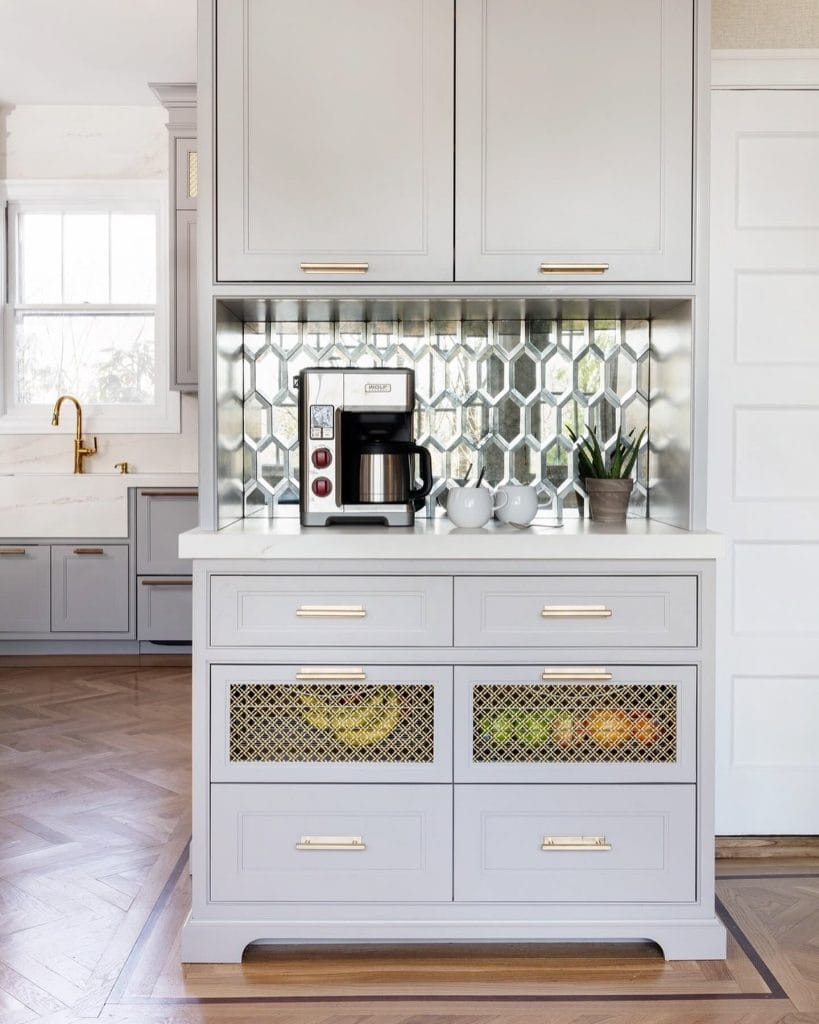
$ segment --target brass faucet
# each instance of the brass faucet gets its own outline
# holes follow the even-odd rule
[[[82,409],[79,401],[72,395],[60,395],[55,403],[51,421],[52,426],[57,426],[59,422],[60,410],[63,402],[68,401],[74,404],[76,412],[76,428],[74,442],[74,474],[80,474],[84,472],[83,459],[97,453],[97,437],[93,438],[93,448],[84,447],[82,436]]]

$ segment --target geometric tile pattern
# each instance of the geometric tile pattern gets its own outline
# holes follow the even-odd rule
[[[473,762],[537,764],[564,763],[671,763],[676,761],[677,686],[661,684],[621,685],[557,684],[553,685],[481,684],[473,688]]]
[[[244,324],[244,412],[245,516],[264,511],[274,516],[278,507],[299,502],[297,401],[293,378],[305,366],[406,367],[416,371],[416,439],[430,450],[435,483],[427,504],[427,515],[435,514],[438,495],[472,469],[473,481],[485,466],[487,483],[533,483],[543,505],[559,516],[583,503],[586,495],[575,482],[575,452],[565,427],[581,432],[588,423],[611,450],[619,429],[639,432],[648,425],[650,323],[646,320],[557,319],[485,320],[354,322],[250,322]],[[646,515],[648,439],[646,435],[638,461],[631,514]]]
[[[315,685],[231,683],[229,702],[230,762],[273,763],[431,763],[434,759],[434,687],[430,685],[353,685],[342,683]]]

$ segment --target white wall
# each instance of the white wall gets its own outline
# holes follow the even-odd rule
[[[168,142],[165,110],[157,106],[22,106],[0,109],[0,179],[16,180],[57,179],[163,179],[167,177]],[[180,434],[159,434],[99,435],[99,454],[85,462],[86,473],[112,472],[115,462],[126,461],[138,472],[196,472],[197,462],[197,412],[195,396],[183,396]],[[42,435],[0,435],[0,471],[66,472],[71,470],[70,442],[52,430],[46,420]]]
[[[712,44],[715,49],[756,49],[819,48],[819,3],[815,0],[713,0],[712,17]]]

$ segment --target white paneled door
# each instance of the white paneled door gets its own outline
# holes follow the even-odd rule
[[[709,527],[727,535],[727,555],[718,569],[717,788],[717,832],[723,834],[795,834],[819,832],[819,315],[819,91],[730,90],[713,93],[712,214],[709,438]]]

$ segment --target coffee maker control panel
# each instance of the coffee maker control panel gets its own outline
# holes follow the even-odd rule
[[[334,422],[335,410],[332,405],[322,404],[315,404],[310,406],[310,425],[309,432],[311,440],[332,440],[334,436]]]

